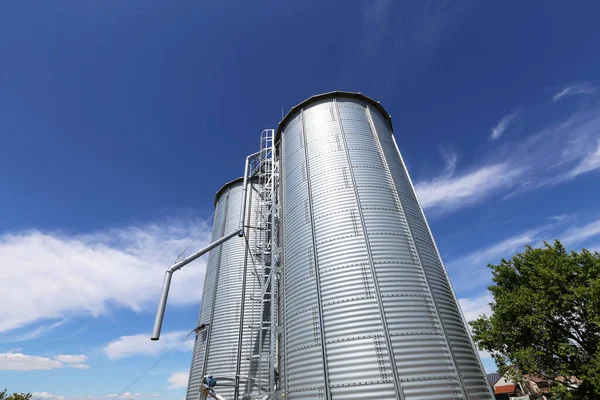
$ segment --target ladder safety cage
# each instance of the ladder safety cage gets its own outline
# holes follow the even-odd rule
[[[260,151],[249,159],[248,177],[250,181],[249,189],[258,192],[259,202],[253,206],[252,212],[257,216],[256,223],[251,226],[244,226],[244,232],[252,231],[251,240],[246,240],[247,254],[253,269],[252,273],[260,284],[252,286],[251,303],[253,309],[250,313],[251,319],[248,327],[255,341],[246,343],[249,347],[244,353],[249,355],[249,367],[246,390],[242,398],[255,398],[274,393],[276,389],[276,343],[277,277],[276,273],[280,259],[277,245],[279,213],[278,204],[279,167],[274,144],[274,129],[266,129],[260,135]]]
[[[245,289],[250,284],[248,297],[249,301],[241,300],[247,305],[241,309],[236,372],[234,377],[229,374],[216,374],[216,386],[235,386],[235,399],[273,399],[280,398],[277,388],[278,365],[276,356],[278,305],[278,277],[277,273],[280,269],[280,257],[278,244],[279,230],[279,204],[278,195],[280,178],[278,157],[274,143],[275,129],[267,129],[261,132],[259,152],[249,155],[246,160],[239,228],[184,259],[173,264],[166,272],[151,339],[159,340],[172,274],[176,271],[235,236],[244,236],[245,256],[244,264],[251,268],[252,282],[248,282],[249,275],[243,276]],[[209,398],[224,399],[217,392],[202,384],[198,394],[199,398]],[[198,334],[211,329],[212,322],[197,326],[193,331]],[[258,202],[248,201],[248,191],[256,192]],[[204,364],[203,375],[212,377]],[[245,326],[247,316],[249,320]],[[242,362],[246,365],[242,369]]]

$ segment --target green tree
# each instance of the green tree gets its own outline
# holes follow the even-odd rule
[[[30,400],[32,396],[32,394],[28,393],[27,394],[21,393],[13,393],[15,394],[9,396],[6,388],[0,393],[0,400]]]
[[[32,396],[32,394],[28,393],[27,394],[21,393],[15,393],[12,395],[7,397],[6,400],[30,400]]]
[[[488,288],[493,296],[492,316],[482,316],[471,322],[475,341],[481,349],[487,350],[495,360],[501,372],[516,375],[533,374],[553,381],[553,393],[561,398],[600,399],[600,254],[583,249],[580,253],[567,251],[557,239],[552,246],[545,242],[545,248],[534,248],[527,246],[525,251],[514,256],[509,260],[502,259],[499,265],[489,265],[493,273],[493,285]],[[583,383],[575,385],[562,377],[576,377]]]

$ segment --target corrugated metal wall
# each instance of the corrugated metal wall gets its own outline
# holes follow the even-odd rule
[[[333,97],[312,101],[285,120],[280,143],[282,179],[284,333],[281,341],[282,383],[287,399],[356,399],[363,398],[416,400],[453,399],[488,399],[492,398],[437,251],[387,122],[367,99]]]
[[[236,371],[242,377],[238,396],[242,399],[243,393],[251,391],[247,387],[247,377],[251,368],[250,355],[253,347],[257,345],[257,329],[251,327],[252,321],[260,321],[262,314],[259,302],[251,300],[251,296],[259,292],[260,288],[256,277],[252,273],[251,261],[246,253],[245,238],[234,237],[209,253],[200,313],[199,323],[210,323],[210,329],[196,336],[186,400],[198,400],[201,381],[205,374],[212,374],[218,381],[218,394],[232,400],[236,395],[234,386]],[[212,234],[212,240],[216,240],[228,233],[234,231],[239,225],[240,210],[242,197],[242,180],[237,180],[226,185],[220,190],[217,201]],[[249,218],[246,225],[256,225],[257,215],[254,211],[259,198],[256,190],[249,190],[248,202]],[[250,242],[254,239],[254,231],[249,230],[248,235]],[[243,321],[240,322],[243,308]]]

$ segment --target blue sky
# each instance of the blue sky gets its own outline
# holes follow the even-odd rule
[[[334,90],[360,91],[380,101],[393,117],[396,135],[467,319],[487,311],[489,275],[485,266],[524,248],[560,237],[569,248],[600,248],[600,29],[596,3],[437,1],[252,2],[64,1],[33,2],[24,0],[0,3],[0,294],[0,387],[35,393],[39,399],[111,398],[194,327],[201,297],[204,260],[176,274],[161,342],[148,341],[163,271],[187,245],[195,249],[207,241],[214,192],[225,182],[241,175],[244,157],[257,149],[260,130],[276,126],[283,111],[313,94]],[[191,356],[190,340],[129,391],[128,398],[181,400]],[[484,353],[485,368],[496,369]]]

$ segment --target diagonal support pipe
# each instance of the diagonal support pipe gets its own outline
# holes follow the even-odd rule
[[[241,236],[244,234],[238,228],[235,231],[219,239],[193,254],[168,268],[165,273],[162,290],[155,319],[151,340],[159,340],[169,291],[171,282],[172,274],[176,271],[205,254],[214,248],[222,244],[235,236]]]
[[[151,340],[159,340],[169,291],[170,289],[172,274],[186,265],[200,257],[214,248],[222,244],[235,236],[244,237],[244,222],[246,215],[247,191],[250,160],[259,153],[254,153],[246,158],[244,177],[240,218],[240,223],[238,229],[212,243],[195,253],[168,268],[164,275],[163,285],[159,302],[152,333]]]

